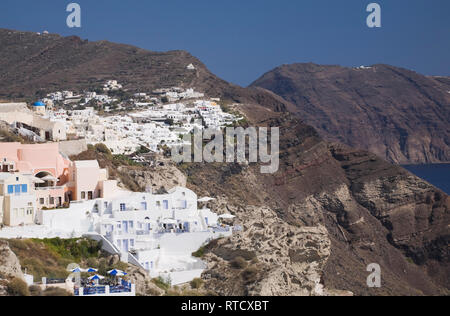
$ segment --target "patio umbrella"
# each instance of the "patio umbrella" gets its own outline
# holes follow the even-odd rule
[[[106,278],[104,277],[99,275],[95,275],[88,278],[90,281],[98,280],[102,280]]]
[[[127,273],[123,271],[115,269],[108,271],[108,274],[114,276],[123,276],[127,275]]]
[[[98,271],[98,270],[94,268],[90,268],[86,269],[86,272],[91,273],[99,272]]]
[[[79,268],[76,268],[70,271],[73,273],[78,273],[85,272],[84,269],[82,269],[78,267]]]
[[[234,219],[235,217],[234,215],[228,214],[222,214],[224,215],[220,215],[219,218],[224,219]]]

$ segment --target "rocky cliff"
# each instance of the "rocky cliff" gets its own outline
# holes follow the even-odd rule
[[[428,77],[408,70],[386,65],[378,65],[362,68],[348,68],[337,66],[325,66],[313,64],[292,64],[279,67],[267,73],[250,86],[267,89],[277,94],[296,106],[294,111],[308,124],[316,128],[326,140],[340,142],[358,148],[368,150],[389,161],[402,164],[450,162],[450,79],[443,77]]]
[[[191,165],[187,170],[189,185],[198,192],[219,198],[216,204],[210,204],[219,212],[230,212],[238,217],[237,222],[243,226],[243,232],[209,245],[204,252],[210,268],[204,275],[208,288],[224,295],[345,295],[435,295],[449,293],[449,219],[450,199],[446,194],[401,168],[386,162],[371,153],[324,141],[313,129],[292,116],[269,111],[258,106],[240,107],[253,125],[281,126],[280,169],[275,175],[261,175],[258,165]],[[378,263],[382,269],[382,289],[369,289],[366,282],[369,274],[366,270],[370,263]],[[241,263],[236,266],[235,257],[242,257]]]

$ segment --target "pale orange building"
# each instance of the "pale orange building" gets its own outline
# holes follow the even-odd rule
[[[106,169],[101,169],[96,161],[79,161],[73,162],[59,152],[59,143],[33,144],[9,143],[0,143],[0,172],[15,172],[32,177],[38,208],[55,208],[60,207],[71,201],[84,200],[88,200],[114,196],[117,191],[117,181],[113,180],[108,180],[108,174]]]

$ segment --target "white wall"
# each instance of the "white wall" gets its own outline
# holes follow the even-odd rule
[[[50,210],[40,211],[38,217],[41,224],[55,230],[60,231],[85,233],[90,230],[91,222],[86,215],[87,212],[92,212],[93,209],[96,202],[95,200],[91,201],[87,201],[83,203],[71,203],[70,208],[68,209]]]

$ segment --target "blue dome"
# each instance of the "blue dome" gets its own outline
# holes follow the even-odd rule
[[[39,101],[37,102],[36,102],[32,105],[36,107],[42,106],[46,106],[45,105],[43,102]]]

